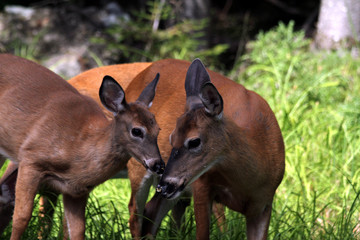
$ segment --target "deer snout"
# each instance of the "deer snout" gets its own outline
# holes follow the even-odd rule
[[[165,165],[163,161],[162,163],[158,164],[156,164],[153,170],[153,171],[159,175],[162,175],[164,171],[165,167]]]
[[[156,191],[162,195],[164,197],[168,199],[173,199],[177,197],[181,194],[182,190],[184,190],[185,186],[185,182],[183,181],[164,181],[164,179],[162,179],[158,185],[156,189]],[[173,180],[175,179],[170,179]]]
[[[164,171],[165,167],[165,165],[164,161],[160,158],[161,159],[152,159],[145,161],[145,163],[148,169],[155,173],[159,175],[162,175]]]
[[[161,193],[162,196],[166,198],[169,198],[171,196],[175,189],[175,185],[170,183],[163,183],[162,185],[160,184],[159,183],[156,189],[157,192]]]

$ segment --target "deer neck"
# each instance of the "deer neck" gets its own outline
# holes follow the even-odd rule
[[[125,167],[127,162],[131,157],[126,150],[125,146],[121,145],[118,141],[118,136],[115,131],[115,119],[105,124],[98,124],[96,128],[90,129],[93,131],[87,133],[88,137],[86,137],[88,142],[84,146],[81,152],[84,159],[89,158],[87,170],[89,177],[86,181],[89,181],[88,185],[97,185],[103,182],[114,175],[120,170]],[[93,128],[90,125],[89,128]],[[89,176],[92,174],[94,174],[93,176]]]
[[[243,175],[253,175],[257,168],[256,163],[256,153],[252,150],[251,143],[247,137],[246,130],[240,127],[230,119],[229,119],[224,116],[223,121],[221,138],[219,139],[223,147],[219,158],[220,160],[215,168],[218,175],[224,176],[224,178],[228,178],[233,179],[242,178]]]

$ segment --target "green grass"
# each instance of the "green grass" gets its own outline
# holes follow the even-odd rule
[[[360,222],[360,86],[360,60],[351,57],[349,50],[342,50],[330,52],[311,51],[311,42],[304,39],[303,32],[294,32],[292,24],[286,25],[280,24],[277,28],[266,33],[260,33],[255,41],[251,43],[249,53],[241,58],[232,71],[225,74],[246,87],[257,92],[267,100],[275,113],[281,127],[286,147],[286,172],[283,181],[278,189],[274,200],[272,217],[269,232],[269,239],[360,239],[360,232],[354,231]],[[111,180],[96,188],[91,195],[87,211],[87,228],[86,235],[88,239],[130,239],[130,234],[127,222],[129,217],[127,206],[130,195],[130,183],[125,179],[120,180]],[[216,226],[216,220],[212,218],[211,239],[245,239],[245,219],[242,215],[226,209],[227,229],[224,233]],[[186,213],[186,220],[183,233],[171,228],[172,220],[169,216],[163,221],[157,239],[195,239],[195,225],[193,209],[189,208]],[[56,211],[55,225],[52,232],[52,239],[57,239],[61,228],[62,210],[60,206]],[[36,216],[34,216],[27,231],[26,236],[34,238],[38,229]],[[9,239],[10,229],[9,227],[2,239]]]

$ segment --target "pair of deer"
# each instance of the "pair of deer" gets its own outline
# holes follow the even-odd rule
[[[94,69],[79,75],[70,81],[83,95],[61,78],[43,67],[27,60],[5,54],[0,56],[0,149],[2,165],[6,157],[12,161],[5,178],[14,179],[17,173],[15,204],[11,240],[20,239],[30,219],[35,195],[41,186],[46,186],[62,194],[68,233],[71,239],[84,239],[85,227],[85,207],[89,192],[97,185],[103,182],[127,166],[132,189],[130,204],[130,230],[135,239],[147,234],[155,235],[162,219],[170,209],[180,218],[184,210],[179,203],[180,195],[193,195],[197,239],[209,239],[210,214],[213,200],[245,215],[248,239],[266,239],[271,213],[273,197],[284,173],[284,147],[281,132],[275,117],[265,100],[255,93],[217,73],[206,70],[200,60],[196,59],[191,64],[184,61],[167,59],[151,63],[140,63],[117,65]],[[113,114],[110,121],[98,103],[100,99],[95,94],[103,77],[99,93],[101,103]],[[145,206],[151,183],[159,181],[155,195]],[[124,77],[122,84],[126,90],[127,102],[124,91],[112,77]],[[3,182],[2,192],[10,191],[12,186]],[[165,169],[161,156],[168,160]],[[145,222],[139,215],[145,215]],[[149,110],[150,106],[157,119]]]

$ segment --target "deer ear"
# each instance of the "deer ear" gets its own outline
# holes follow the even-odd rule
[[[124,110],[126,105],[127,105],[125,98],[125,93],[121,86],[111,77],[107,75],[103,79],[99,92],[99,96],[102,103],[108,110],[114,113],[114,115]]]
[[[153,80],[147,85],[138,98],[137,101],[143,103],[149,108],[151,107],[153,99],[154,99],[157,85],[159,80],[160,75],[158,72],[157,74]]]
[[[202,86],[201,91],[199,95],[200,98],[205,107],[206,112],[207,112],[212,116],[214,116],[220,118],[222,117],[223,107],[223,100],[221,96],[213,84],[209,82],[207,82]]]
[[[189,97],[193,96],[197,96],[200,92],[202,85],[206,83],[206,82],[210,82],[210,77],[205,67],[201,61],[201,60],[197,58],[191,64],[188,69],[186,76],[185,82],[185,86],[186,96]]]
[[[210,77],[205,67],[201,61],[200,59],[195,59],[191,64],[188,69],[186,76],[185,82],[186,100],[186,105],[187,109],[191,109],[196,108],[203,105],[200,98],[199,97],[200,91],[201,93],[201,88],[205,83],[210,82]]]

